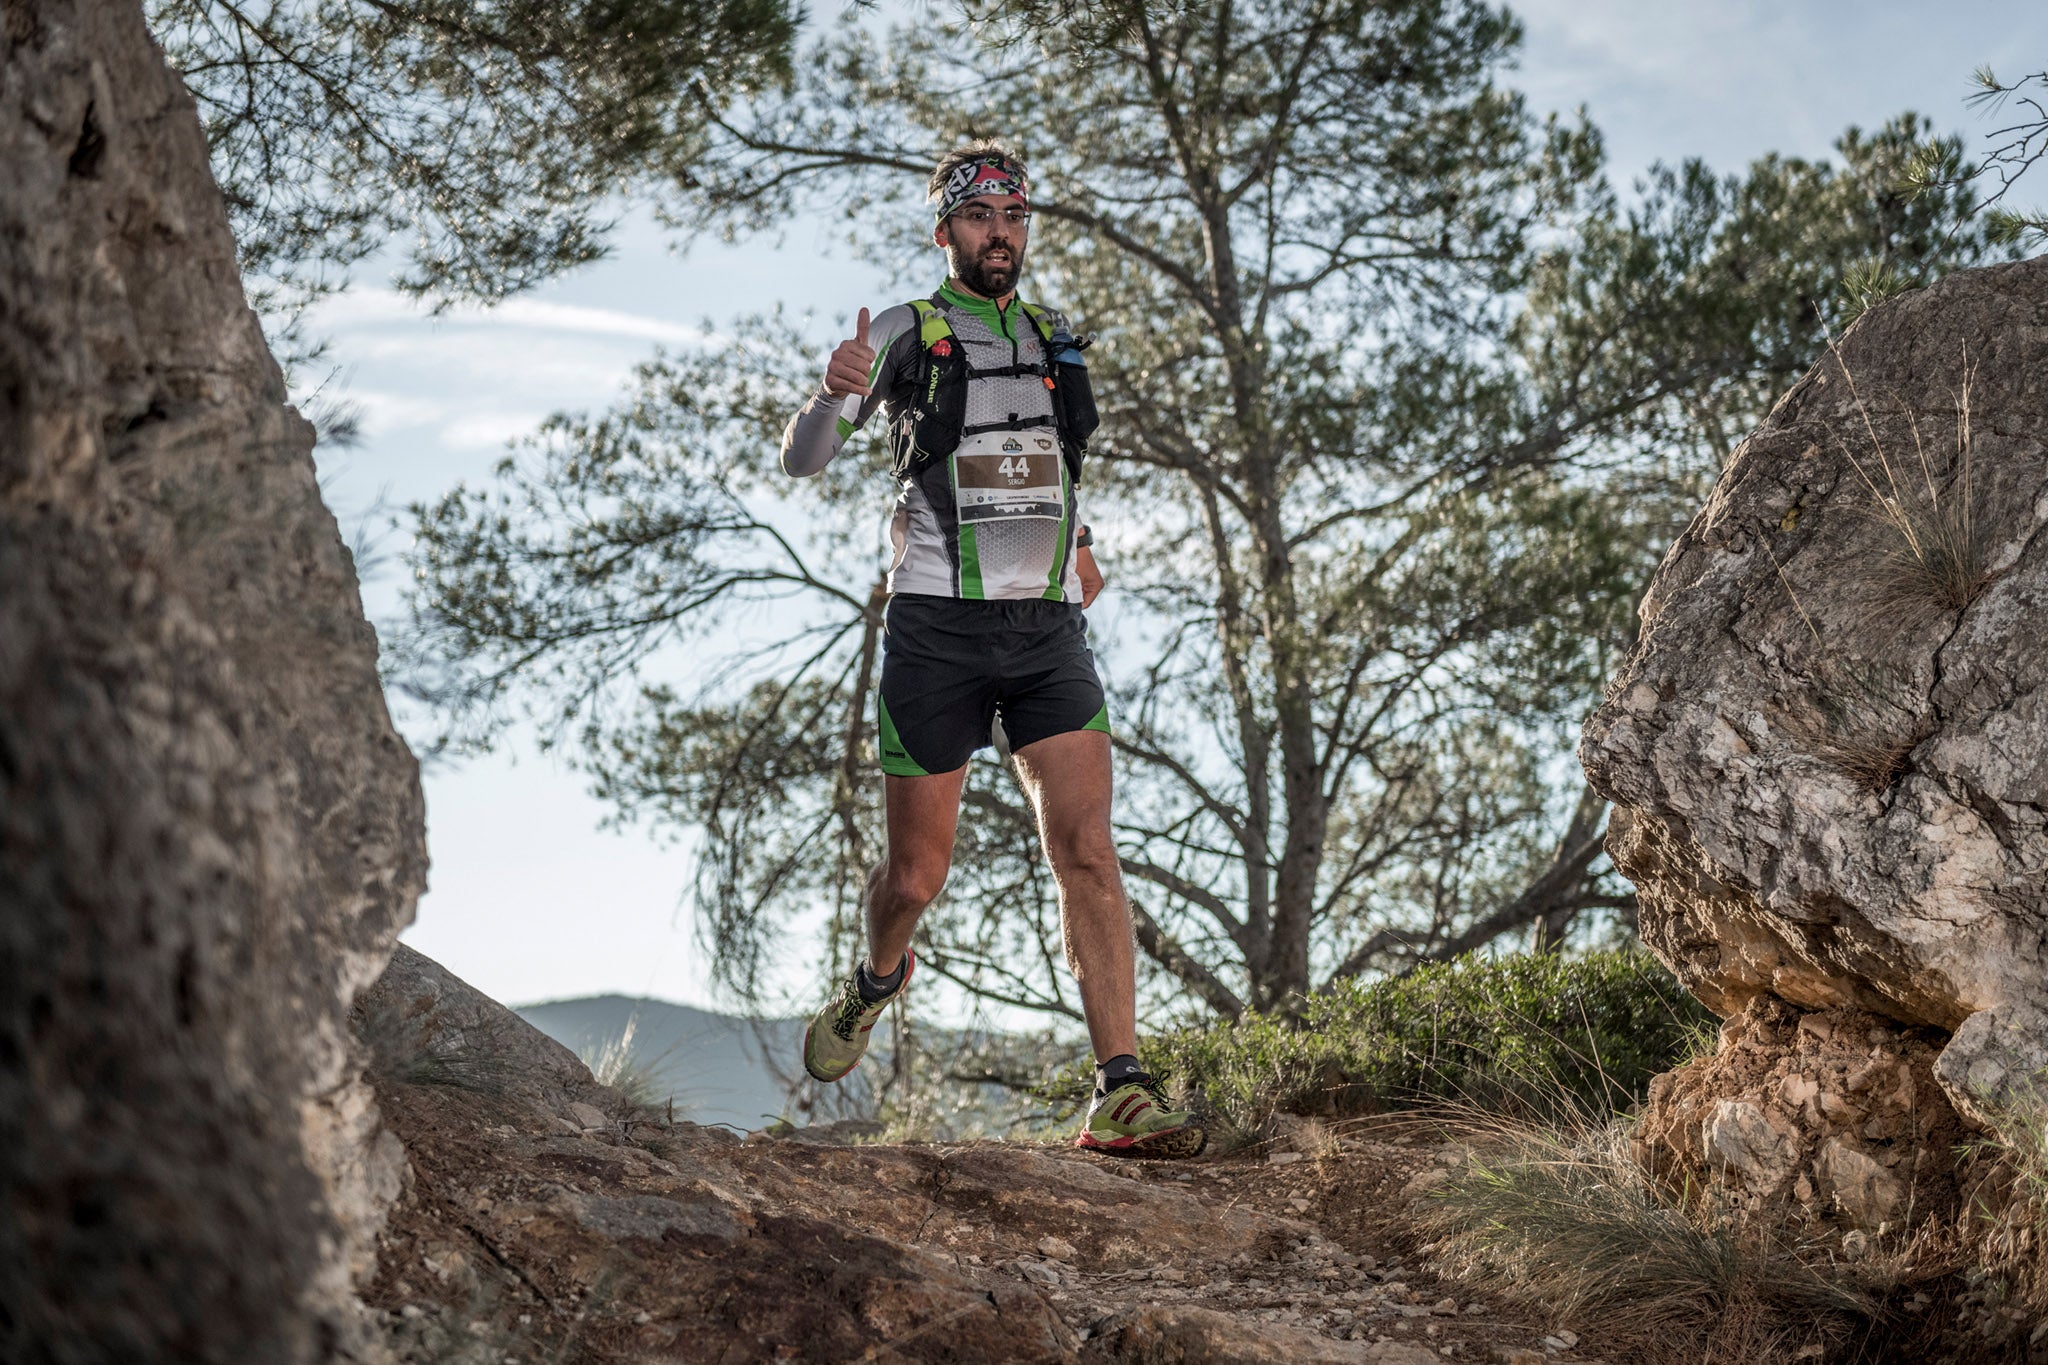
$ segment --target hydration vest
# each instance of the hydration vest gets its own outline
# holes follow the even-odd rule
[[[969,382],[974,379],[1032,375],[1040,378],[1052,395],[1054,423],[1070,479],[1078,485],[1087,442],[1100,425],[1082,352],[1093,338],[1076,338],[1045,308],[1017,299],[1041,343],[1042,363],[975,369],[956,337],[937,295],[909,302],[918,319],[922,366],[912,396],[888,432],[894,472],[900,479],[914,474],[935,460],[951,455],[965,437],[991,431],[1024,429],[1043,425],[1043,418],[1022,418],[1013,413],[1006,420],[970,425],[965,423]]]

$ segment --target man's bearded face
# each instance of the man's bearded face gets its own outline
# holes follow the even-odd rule
[[[1009,224],[1002,215],[1003,210],[1021,205],[1017,199],[984,197],[971,202],[994,209],[994,218],[984,227],[976,227],[957,214],[947,220],[948,239],[945,248],[951,274],[975,294],[998,299],[1015,289],[1025,263],[1027,224]]]

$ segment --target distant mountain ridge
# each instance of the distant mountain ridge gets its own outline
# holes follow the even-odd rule
[[[515,1008],[521,1017],[589,1062],[618,1045],[631,1028],[628,1065],[653,1082],[659,1096],[673,1095],[677,1116],[702,1124],[727,1124],[744,1131],[760,1128],[791,1108],[792,1083],[803,1078],[800,1055],[805,1020],[790,1018],[752,1020],[656,999],[604,995],[538,1003]]]
[[[615,1054],[627,1033],[626,1068],[638,1082],[629,1088],[651,1093],[655,1105],[672,1096],[676,1119],[753,1131],[783,1119],[799,1128],[841,1119],[875,1117],[879,1098],[870,1082],[889,1073],[894,1030],[878,1028],[862,1066],[835,1085],[818,1085],[801,1070],[805,1018],[750,1019],[655,999],[609,994],[515,1006],[520,1017],[600,1070],[608,1049]],[[933,1135],[957,1135],[975,1132],[1022,1134],[1015,1125],[1035,1106],[999,1084],[945,1083],[937,1107],[922,1105],[921,1121]],[[972,1053],[989,1040],[1014,1038],[986,1030],[921,1026],[918,1067],[935,1080],[946,1062]],[[1066,1050],[1050,1048],[1037,1056],[1047,1072],[1068,1059]]]

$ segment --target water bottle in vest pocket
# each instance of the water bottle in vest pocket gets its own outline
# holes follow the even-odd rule
[[[1074,337],[1063,321],[1055,327],[1046,343],[1050,355],[1056,417],[1063,451],[1072,480],[1078,484],[1087,441],[1100,424],[1083,353],[1090,339]]]

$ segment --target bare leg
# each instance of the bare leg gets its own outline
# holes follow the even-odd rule
[[[891,975],[901,963],[921,914],[938,895],[948,875],[967,768],[949,773],[918,777],[885,776],[886,856],[869,877],[866,900],[870,974],[880,977]]]
[[[1131,922],[1110,824],[1112,777],[1109,735],[1087,730],[1055,735],[1014,752],[1018,774],[1034,807],[1059,894],[1067,960],[1079,984],[1085,1017],[1097,1061],[1135,1051],[1135,969]]]

